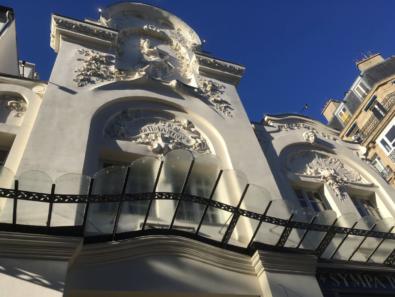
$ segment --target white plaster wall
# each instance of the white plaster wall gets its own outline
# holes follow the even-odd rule
[[[218,267],[212,264],[205,263],[179,256],[169,255],[153,256],[130,260],[125,259],[121,262],[117,262],[104,264],[87,264],[82,266],[74,265],[70,271],[66,283],[65,296],[68,296],[68,292],[72,290],[93,290],[114,291],[175,292],[233,294],[260,295],[260,289],[255,275],[251,275],[241,273]]]
[[[13,258],[6,258],[0,257],[0,296],[9,297],[59,297],[63,296],[64,285],[67,269],[67,262],[62,261],[40,260]]]

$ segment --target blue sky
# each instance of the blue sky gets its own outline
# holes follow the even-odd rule
[[[328,98],[341,99],[358,74],[354,62],[369,52],[381,52],[385,58],[395,53],[394,24],[395,1],[387,0],[260,0],[151,0],[142,2],[159,6],[177,15],[189,24],[206,42],[204,49],[217,57],[244,65],[247,70],[238,88],[240,96],[251,119],[257,121],[261,119],[263,114],[294,113],[300,112],[306,103],[311,107],[303,114],[321,120],[321,109]],[[115,2],[104,0],[82,0],[78,1],[64,0],[0,0],[0,5],[14,7],[16,15],[20,58],[36,63],[42,79],[48,79],[56,55],[49,46],[50,26],[50,14],[55,13],[79,19],[98,17],[97,9]]]

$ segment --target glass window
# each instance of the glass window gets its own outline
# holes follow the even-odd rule
[[[360,83],[354,88],[354,92],[361,98],[363,98],[367,93],[367,89],[365,89],[365,86],[361,83]]]
[[[328,209],[324,201],[325,201],[324,196],[319,192],[321,191],[313,191],[301,189],[294,189],[296,195],[298,199],[300,205],[304,208],[309,208],[317,212],[323,211],[327,209]]]
[[[392,144],[394,147],[395,135],[395,126],[392,126],[390,130],[385,134],[385,136]]]
[[[378,219],[382,219],[378,209],[372,199],[368,199],[352,196],[351,197],[351,198],[361,217],[368,216],[372,216]]]
[[[0,149],[0,166],[4,166],[5,163],[9,152],[8,150],[4,150]]]
[[[350,119],[351,119],[351,115],[350,113],[344,105],[338,112],[338,116],[341,121],[345,124],[347,124]]]
[[[385,139],[382,139],[380,142],[387,152],[391,152],[392,148],[391,147]]]
[[[377,96],[373,96],[368,102],[364,109],[364,111],[367,111],[373,107],[376,102]]]
[[[391,123],[385,128],[381,134],[377,139],[377,142],[381,147],[387,154],[392,159],[395,154],[395,119],[392,119]]]

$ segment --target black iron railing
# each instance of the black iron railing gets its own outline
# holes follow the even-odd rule
[[[289,210],[289,217],[283,218],[267,215],[273,206],[270,201],[262,213],[258,213],[242,208],[242,201],[248,185],[237,205],[233,206],[213,199],[212,195],[208,198],[200,197],[183,193],[154,192],[133,194],[125,192],[125,186],[119,195],[93,195],[91,190],[93,185],[93,179],[87,195],[63,195],[55,194],[55,184],[49,194],[18,190],[18,181],[15,182],[15,189],[0,188],[0,196],[8,207],[9,219],[0,223],[0,231],[38,233],[68,236],[83,236],[86,243],[105,241],[115,241],[150,234],[175,234],[201,240],[221,247],[243,252],[248,252],[260,245],[261,247],[312,252],[321,258],[371,262],[389,265],[395,265],[395,239],[394,226],[390,226],[386,232],[375,230],[376,224],[368,230],[355,228],[356,223],[351,227],[342,227],[336,219],[330,224],[317,224],[317,216],[313,216],[309,222],[295,219],[295,211]],[[46,224],[39,225],[26,223],[19,223],[20,219],[19,207],[26,202],[48,205],[47,212],[39,215],[46,218]],[[71,214],[73,218],[70,224],[61,226],[54,224],[54,208],[71,205],[75,206]],[[198,204],[201,211],[198,216],[188,221],[178,219],[181,203],[191,208]],[[163,201],[173,201],[174,208],[164,214],[158,215],[153,214],[154,205]],[[218,222],[211,222],[207,219],[209,210],[212,213],[216,211],[221,212],[225,219]],[[124,206],[143,202],[145,212],[136,213]],[[134,224],[130,230],[125,230],[125,226],[120,228],[120,221]],[[346,246],[345,257],[341,251]],[[35,208],[31,207],[31,212],[35,212]]]

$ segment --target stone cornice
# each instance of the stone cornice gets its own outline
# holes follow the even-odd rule
[[[308,254],[296,254],[267,251],[258,250],[252,257],[252,263],[255,268],[258,278],[264,271],[271,272],[293,274],[315,275],[316,271],[317,264],[317,260],[316,256]]]
[[[98,42],[103,43],[109,45],[114,44],[117,39],[118,35],[118,31],[112,29],[73,19],[53,14],[51,22],[51,40],[50,44],[53,49],[58,52],[60,40],[62,35],[69,36],[78,37],[82,37],[89,40]]]
[[[395,267],[391,266],[387,266],[379,264],[373,263],[360,263],[356,262],[340,261],[329,261],[327,262],[323,261],[319,261],[317,265],[317,269],[328,270],[352,270],[361,271],[384,272],[395,273]]]
[[[201,73],[210,76],[223,76],[229,81],[235,84],[237,84],[241,78],[244,73],[245,69],[243,66],[224,61],[211,57],[202,54],[197,51],[196,56],[199,63],[199,69]]]
[[[256,275],[249,256],[226,250],[191,239],[177,236],[156,236],[146,236],[123,241],[118,243],[108,243],[92,244],[83,246],[81,252],[75,260],[78,265],[87,265],[120,262],[131,259],[156,256],[178,256],[183,257],[224,269],[246,274]]]
[[[314,128],[338,138],[339,133],[340,132],[325,125],[320,122],[307,117],[295,114],[281,114],[279,115],[266,115],[261,123],[264,125],[271,126],[269,125],[283,126],[287,129],[304,128],[310,127]]]
[[[26,258],[33,259],[56,260],[69,260],[72,256],[82,241],[82,238],[67,237],[53,236],[38,234],[26,234],[11,232],[0,232],[0,257]]]

